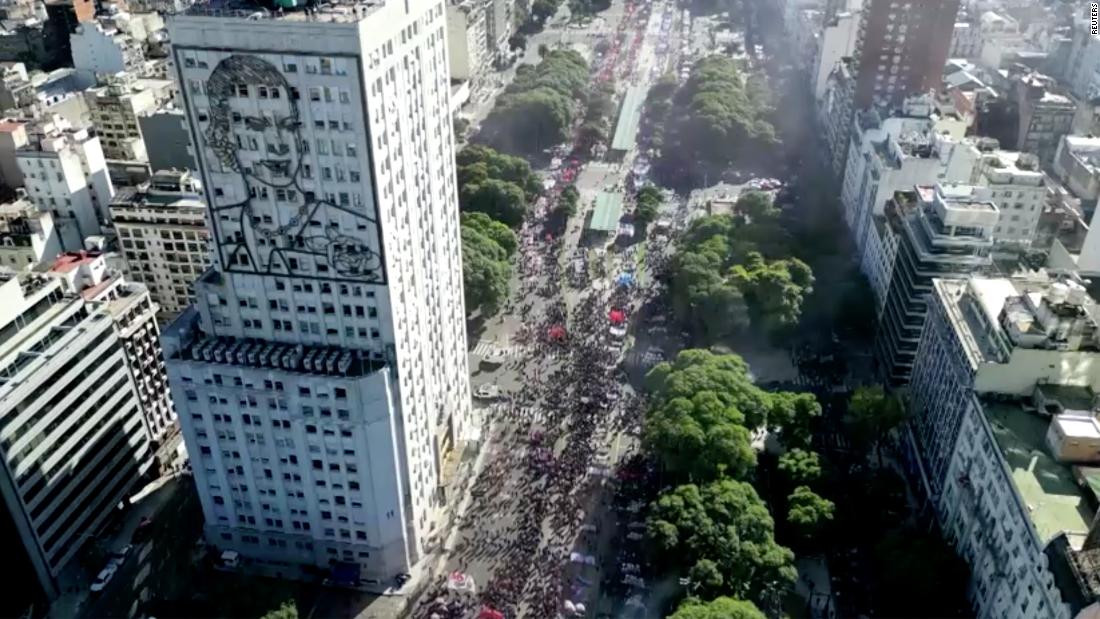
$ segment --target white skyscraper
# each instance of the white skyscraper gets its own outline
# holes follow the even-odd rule
[[[257,569],[288,577],[319,572],[353,585],[386,586],[420,560],[438,535],[445,502],[445,464],[470,423],[460,245],[443,3],[438,0],[412,0],[382,4],[342,3],[270,15],[209,4],[170,20],[172,53],[208,205],[215,265],[194,284],[197,303],[164,332],[169,375],[205,516],[207,540],[223,551],[234,550]]]

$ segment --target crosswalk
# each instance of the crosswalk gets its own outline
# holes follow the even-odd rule
[[[499,416],[507,416],[512,419],[527,421],[533,423],[540,423],[546,420],[547,412],[543,409],[536,406],[515,406],[505,403],[497,403],[493,405],[494,413]]]
[[[492,341],[479,340],[473,349],[472,354],[483,358],[497,357],[512,358],[518,358],[523,356],[525,352],[521,346],[510,344],[502,345]]]

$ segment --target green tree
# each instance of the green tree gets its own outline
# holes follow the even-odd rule
[[[264,614],[261,619],[298,619],[299,615],[296,605],[293,601],[284,601],[279,608],[271,610]]]
[[[734,265],[730,272],[731,281],[743,292],[750,310],[750,317],[755,325],[759,325],[771,332],[781,331],[797,325],[801,315],[803,299],[811,292],[814,279],[810,267],[796,258],[768,261],[759,253],[751,251],[745,264]]]
[[[520,65],[516,70],[514,79],[499,97],[495,106],[483,123],[482,136],[499,149],[519,153],[537,152],[566,140],[574,118],[575,102],[586,98],[590,84],[588,67],[583,57],[576,50],[564,49],[551,50],[539,45],[541,60],[537,65]],[[538,14],[540,0],[536,0],[532,14]]]
[[[809,448],[811,440],[814,421],[821,416],[822,409],[816,397],[811,393],[773,393],[771,401],[771,405],[768,412],[768,424],[770,429],[779,433],[780,441],[788,448]]]
[[[773,219],[779,216],[779,209],[774,206],[773,199],[770,194],[760,191],[749,191],[741,194],[735,204],[735,212],[745,223],[756,222],[769,219]]]
[[[778,460],[778,470],[789,483],[796,486],[811,484],[821,478],[822,470],[819,455],[815,452],[796,448],[785,452]]]
[[[691,399],[705,392],[712,393],[722,405],[733,409],[732,414],[737,416],[747,428],[759,428],[765,423],[773,395],[754,385],[748,375],[748,366],[740,356],[733,354],[721,354],[699,349],[688,349],[680,352],[672,361],[658,364],[646,376],[645,383],[655,410],[673,399]]]
[[[707,596],[721,591],[724,583],[724,578],[718,564],[709,559],[700,559],[689,569],[688,578],[690,582],[689,589],[693,594]]]
[[[579,192],[574,184],[568,184],[561,190],[556,207],[566,217],[571,217],[577,214],[580,196]]]
[[[482,183],[465,185],[459,190],[460,206],[463,211],[480,212],[511,227],[518,227],[522,222],[527,209],[526,199],[521,189],[513,183],[496,179],[488,179]]]
[[[531,5],[531,18],[543,24],[558,11],[558,3],[551,0],[534,0]],[[546,55],[543,52],[544,45],[540,45],[539,52],[540,56]]]
[[[755,599],[769,599],[786,591],[796,578],[792,551],[775,543],[773,521],[766,507],[749,483],[726,479],[701,486],[692,484],[680,486],[664,492],[651,507],[647,521],[648,539],[656,561],[670,568],[685,571],[704,559],[714,562],[722,576],[724,593]]]
[[[472,228],[489,238],[503,249],[507,257],[512,256],[518,248],[518,244],[515,233],[503,223],[494,220],[484,213],[478,212],[461,213],[461,226]]]
[[[709,601],[704,601],[697,598],[687,598],[679,606],[674,614],[670,615],[668,619],[766,619],[766,615],[750,602],[728,597],[719,597]]]
[[[511,271],[507,250],[494,240],[492,230],[484,231],[475,223],[464,221],[461,230],[463,258],[463,276],[466,311],[470,313],[479,311],[484,315],[493,315],[508,294]]]
[[[828,524],[832,522],[835,512],[835,504],[813,492],[808,486],[803,485],[796,488],[788,498],[788,504],[787,521],[794,529],[799,538],[805,541],[812,540],[823,531]]]
[[[864,449],[873,449],[881,465],[881,443],[894,429],[904,422],[907,416],[903,408],[897,398],[885,392],[881,386],[858,387],[850,398],[844,420],[848,434],[858,446]]]
[[[637,222],[643,225],[647,224],[656,219],[659,213],[659,208],[663,201],[663,197],[658,189],[651,185],[644,185],[636,194],[635,199],[636,203],[635,218]]]
[[[667,401],[648,415],[645,428],[644,443],[648,451],[656,455],[667,472],[690,480],[704,481],[728,476],[737,479],[745,479],[754,469],[756,462],[755,452],[751,445],[751,434],[744,424],[744,415],[733,406],[723,402],[714,391],[700,391],[690,398],[678,397]]]

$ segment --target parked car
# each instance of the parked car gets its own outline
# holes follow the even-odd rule
[[[96,578],[90,586],[90,592],[97,593],[102,591],[115,575],[118,568],[116,564],[112,563],[108,563],[108,565],[100,571]]]

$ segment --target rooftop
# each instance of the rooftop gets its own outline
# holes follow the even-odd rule
[[[254,20],[276,20],[333,23],[356,23],[384,4],[381,0],[338,0],[318,3],[310,8],[290,8],[296,0],[278,0],[277,4],[287,6],[287,11],[282,8],[274,12],[259,7],[249,0],[208,0],[193,5],[183,14],[194,17],[239,18]]]
[[[595,207],[589,229],[604,232],[616,232],[619,227],[619,221],[621,217],[623,200],[623,193],[601,192],[597,197]]]
[[[1018,405],[988,402],[983,407],[998,446],[1010,471],[1013,482],[1026,507],[1041,541],[1045,544],[1062,532],[1084,534],[1088,532],[1093,515],[1085,490],[1077,482],[1071,468],[1056,461],[1046,452],[1045,439],[1049,419],[1028,411]]]
[[[632,86],[627,89],[623,99],[611,146],[612,150],[626,151],[632,149],[635,145],[643,105],[648,91],[640,86]]]

